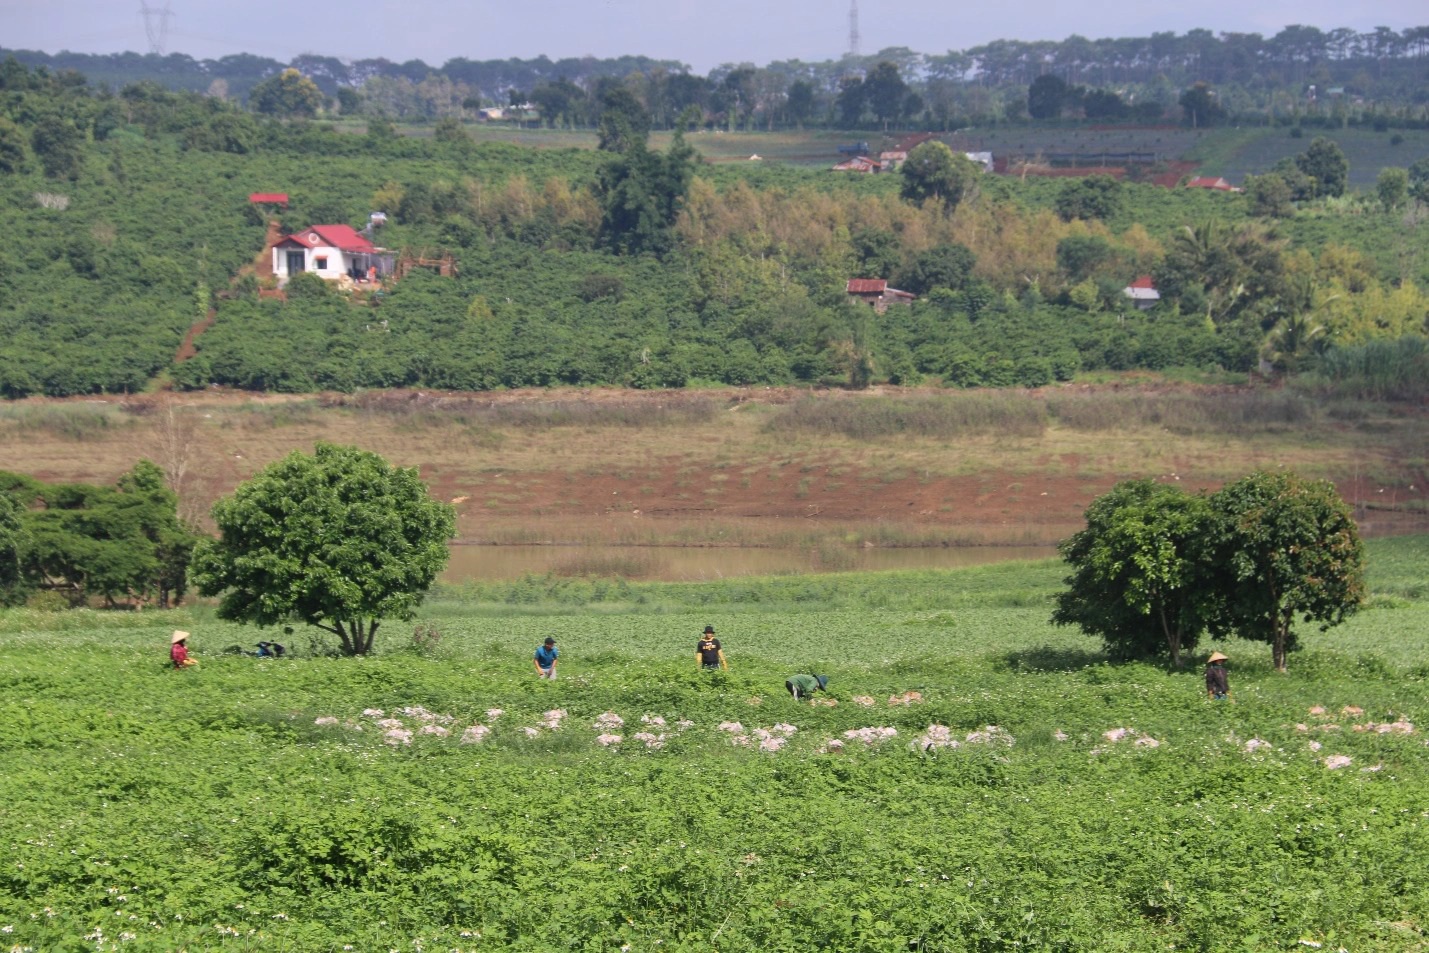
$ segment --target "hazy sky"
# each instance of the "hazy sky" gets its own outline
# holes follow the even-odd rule
[[[141,6],[171,9],[166,49],[203,59],[244,52],[286,60],[306,52],[348,59],[383,57],[397,61],[419,59],[436,66],[451,58],[490,59],[632,54],[681,61],[702,75],[723,62],[838,59],[849,49],[849,0],[422,0],[361,0],[351,3],[209,0],[0,0],[0,47],[57,52],[149,51]],[[1326,0],[1204,0],[1172,3],[1155,0],[1103,0],[1093,3],[1029,0],[1019,3],[942,0],[858,0],[861,53],[902,46],[924,54],[966,49],[996,39],[1061,39],[1074,33],[1092,38],[1205,28],[1217,32],[1256,32],[1271,36],[1288,24],[1363,30],[1384,26],[1397,30],[1429,23],[1425,0],[1384,0],[1355,4]]]

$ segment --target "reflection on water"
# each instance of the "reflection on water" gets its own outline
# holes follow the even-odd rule
[[[803,549],[781,548],[693,548],[673,547],[521,545],[485,546],[455,545],[442,580],[448,582],[515,579],[527,574],[594,575],[665,581],[699,581],[742,576],[909,569],[951,568],[1017,560],[1038,560],[1057,556],[1054,546],[985,546],[937,548],[850,548],[817,546]]]

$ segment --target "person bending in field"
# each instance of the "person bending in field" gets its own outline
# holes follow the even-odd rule
[[[701,638],[697,645],[696,656],[697,662],[702,669],[709,670],[719,669],[728,670],[728,664],[723,654],[721,644],[715,636],[714,626],[707,625]]]
[[[547,637],[542,645],[537,648],[534,655],[534,664],[539,678],[555,680],[558,661],[558,652],[554,638]]]
[[[1219,652],[1214,652],[1209,656],[1205,676],[1205,682],[1208,698],[1215,700],[1225,700],[1229,697],[1228,676],[1223,664],[1229,657]]]
[[[189,633],[181,630],[175,630],[171,637],[171,660],[175,669],[182,669],[196,665],[197,661],[189,658],[186,643]]]
[[[786,679],[786,688],[796,702],[812,696],[815,691],[827,691],[828,676],[820,675],[795,674]]]

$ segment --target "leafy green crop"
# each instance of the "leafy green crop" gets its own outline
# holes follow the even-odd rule
[[[1059,568],[1053,562],[953,571],[626,587],[605,603],[533,587],[526,601],[506,601],[499,590],[442,593],[425,608],[421,646],[403,644],[410,629],[393,623],[371,658],[335,659],[295,631],[287,659],[262,661],[234,651],[265,635],[215,620],[209,607],[140,614],[7,612],[0,619],[0,925],[8,942],[33,949],[187,949],[1008,950],[1298,949],[1300,940],[1357,950],[1397,951],[1422,947],[1429,909],[1424,792],[1429,773],[1424,655],[1429,605],[1396,582],[1422,540],[1370,544],[1371,583],[1395,590],[1301,652],[1289,676],[1273,673],[1264,645],[1229,642],[1234,704],[1206,702],[1198,673],[1106,661],[1091,641],[1046,623]],[[834,705],[794,705],[781,686],[790,672],[829,673]],[[717,625],[731,672],[696,671],[692,649],[704,623]],[[550,634],[562,649],[561,681],[537,682],[529,655]],[[197,669],[169,670],[165,634],[177,624],[191,631]]]

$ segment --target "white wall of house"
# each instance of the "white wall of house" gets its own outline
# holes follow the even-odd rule
[[[320,277],[331,280],[347,274],[349,264],[345,254],[340,249],[320,244],[300,248],[290,244],[273,247],[273,272],[281,281],[291,277],[288,268],[288,255],[290,251],[295,252],[300,251],[304,253],[305,266],[303,270],[315,273]]]

